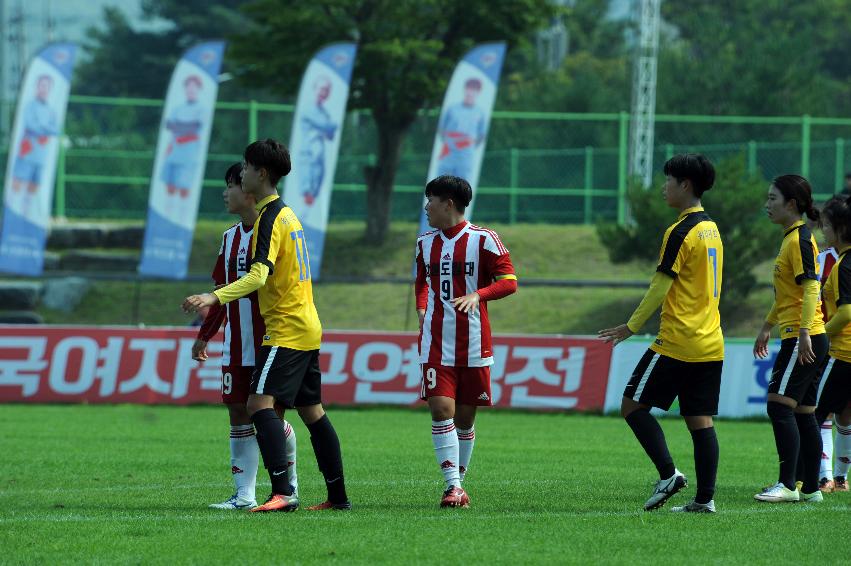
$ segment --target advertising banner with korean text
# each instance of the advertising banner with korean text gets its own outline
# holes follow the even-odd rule
[[[319,280],[331,199],[331,195],[339,150],[351,76],[357,49],[355,43],[336,43],[323,48],[314,55],[303,76],[294,115],[289,148],[292,161],[292,171],[284,180],[284,201],[295,212],[303,227],[307,248],[310,275],[313,280]]]
[[[200,364],[191,359],[191,348],[198,331],[193,328],[75,327],[0,325],[0,402],[132,403],[169,404],[220,403],[221,399],[221,334],[208,344],[208,360]],[[554,336],[494,336],[494,364],[491,368],[493,403],[498,407],[600,411],[604,407],[611,352],[611,347],[595,339]],[[420,401],[421,373],[416,352],[416,334],[410,333],[325,332],[319,361],[323,376],[323,401],[330,404],[349,405],[387,404],[392,405],[416,405]]]
[[[209,141],[218,89],[218,78],[225,46],[224,41],[213,41],[196,45],[186,51],[173,72],[166,97],[150,186],[148,214],[139,272],[144,275],[182,280],[186,276],[204,175]]]
[[[497,92],[506,46],[502,41],[478,45],[470,50],[457,65],[446,91],[440,114],[427,177],[427,181],[443,175],[460,176],[468,181],[473,191],[473,199],[465,211],[466,218],[471,220],[492,111]],[[429,230],[425,212],[420,212],[419,235]]]
[[[4,212],[0,237],[0,271],[25,275],[38,276],[43,272],[44,251],[51,218],[54,186],[59,150],[70,90],[70,85],[78,47],[72,43],[54,43],[46,46],[31,60],[22,82],[10,141],[4,188]]]
[[[765,359],[755,359],[753,353],[753,340],[726,339],[719,404],[719,417],[742,417],[765,416],[767,390],[774,362],[780,349],[780,340],[772,340],[769,344],[769,356]],[[605,407],[606,412],[615,412],[619,410],[624,389],[636,365],[653,341],[652,338],[633,337],[613,349]],[[676,404],[671,410],[676,411]]]

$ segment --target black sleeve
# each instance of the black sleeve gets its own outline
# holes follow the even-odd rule
[[[269,259],[270,244],[275,223],[278,215],[276,211],[269,205],[261,214],[258,220],[255,234],[256,242],[256,247],[254,255],[252,259],[252,263],[258,262],[268,266],[270,276],[274,271],[274,262]]]
[[[837,279],[839,291],[839,296],[837,302],[837,307],[846,304],[851,304],[851,263],[847,264],[843,260],[838,267]]]
[[[676,225],[670,233],[665,246],[661,261],[657,267],[657,271],[665,274],[673,278],[678,277],[678,272],[674,269],[677,257],[686,237],[694,224],[687,222],[688,217]]]
[[[798,231],[802,271],[796,276],[795,280],[798,285],[802,283],[804,279],[810,279],[818,281],[815,267],[816,263],[812,242],[812,237],[810,229],[806,225],[802,225]]]

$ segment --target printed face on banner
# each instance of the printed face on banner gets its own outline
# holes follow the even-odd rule
[[[52,197],[58,153],[59,136],[64,117],[69,89],[68,81],[53,67],[39,57],[33,62],[21,95],[23,102],[18,108],[13,135],[13,144],[10,149],[8,182],[5,188],[5,205],[12,211],[41,227],[47,228],[51,214]]]
[[[332,71],[325,62],[313,60],[307,70],[299,92],[299,113],[295,117],[289,149],[293,160],[292,171],[285,181],[284,199],[296,212],[303,224],[313,226],[323,226],[327,207],[330,199],[336,162],[341,136],[342,124],[348,93],[348,86],[337,73]]]
[[[203,72],[193,63],[183,60],[178,63],[172,82],[177,88],[170,88],[164,112],[158,147],[160,151],[156,157],[152,182],[151,205],[162,216],[178,225],[191,229],[195,226],[188,222],[195,218],[203,179],[205,162],[204,141],[208,135],[210,111],[215,102],[217,86],[207,73]]]
[[[446,93],[446,99],[438,125],[438,134],[433,151],[428,180],[443,175],[453,175],[466,179],[474,189],[478,185],[479,173],[479,164],[483,156],[488,127],[489,110],[492,106],[496,95],[496,88],[492,81],[479,69],[465,62],[461,62]]]

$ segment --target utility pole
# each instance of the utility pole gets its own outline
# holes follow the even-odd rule
[[[637,0],[639,11],[640,36],[636,51],[632,90],[629,154],[629,174],[638,176],[646,187],[652,184],[657,72],[657,59],[659,36],[661,0]]]

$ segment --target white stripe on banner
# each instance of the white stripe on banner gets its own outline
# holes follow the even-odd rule
[[[789,380],[791,375],[794,370],[797,359],[798,353],[798,346],[797,341],[792,352],[786,368],[782,377],[780,385],[777,394],[781,395],[785,395],[785,391]]]
[[[272,346],[260,376],[256,393],[259,394],[263,394],[265,384],[267,376],[272,364],[276,354],[278,347],[276,346]]]
[[[139,273],[172,279],[185,279],[196,221],[218,88],[218,78],[225,46],[225,41],[213,41],[199,44],[186,51],[173,72],[166,97],[150,185],[148,215]]]
[[[70,90],[70,83],[76,58],[77,46],[71,43],[57,43],[44,46],[30,62],[21,84],[9,148],[3,194],[3,217],[0,238],[0,271],[38,277],[43,272],[44,252],[51,215],[59,146],[65,118]]]
[[[300,220],[306,236],[311,277],[319,280],[333,185],[348,97],[351,76],[358,46],[353,43],[336,43],[323,48],[314,55],[302,78],[293,119],[289,148],[293,161],[292,171],[284,180],[284,200]]]
[[[657,362],[660,357],[660,353],[654,353],[652,358],[640,380],[637,386],[633,399],[634,401],[638,402],[642,393],[651,374]]]

